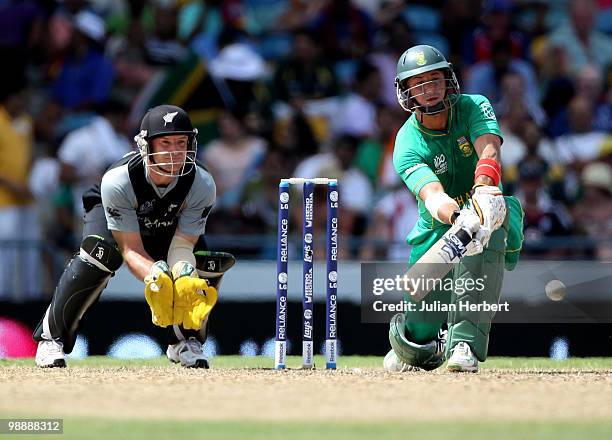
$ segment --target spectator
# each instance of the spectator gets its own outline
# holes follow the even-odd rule
[[[567,54],[571,72],[575,73],[588,64],[593,64],[603,71],[608,66],[612,63],[612,38],[598,31],[594,25],[598,8],[595,0],[570,0],[568,9],[570,21],[553,30],[549,36],[549,45],[564,50]]]
[[[462,54],[472,46],[472,39],[475,32],[479,27],[481,22],[480,18],[481,4],[482,0],[447,0],[442,7],[442,18],[441,28],[450,46],[450,57],[457,73],[463,71],[463,63],[473,65],[473,56],[468,60],[464,58]],[[405,47],[409,46],[407,43]]]
[[[65,107],[76,110],[91,110],[93,106],[105,101],[109,95],[114,76],[111,62],[104,55],[105,26],[103,20],[93,13],[86,11],[81,11],[74,18],[74,25],[75,31],[72,39],[68,56],[51,90],[52,97]]]
[[[521,202],[525,213],[524,218],[524,231],[525,239],[523,249],[523,253],[527,255],[552,256],[559,256],[566,255],[569,251],[561,247],[556,246],[551,249],[544,239],[571,235],[573,228],[572,218],[563,205],[552,200],[547,193],[543,180],[548,171],[548,164],[541,158],[531,156],[518,165],[518,176],[519,174],[517,197]]]
[[[126,136],[125,122],[130,108],[120,100],[112,99],[98,106],[99,115],[94,117],[88,125],[71,132],[65,137],[58,151],[58,158],[60,162],[61,170],[60,176],[61,182],[70,186],[73,198],[73,207],[76,219],[80,219],[83,215],[81,198],[84,192],[92,185],[99,181],[107,167],[118,160],[132,149],[131,143]],[[77,236],[81,236],[79,231],[75,231]]]
[[[292,174],[293,168],[289,167],[283,154],[278,150],[269,150],[266,154],[261,166],[252,176],[246,185],[242,195],[240,215],[251,231],[256,224],[261,228],[254,232],[270,234],[276,233],[277,224],[278,194],[278,187],[280,180]],[[275,245],[265,250],[272,259]],[[237,229],[243,231],[247,228],[242,226]]]
[[[315,136],[317,142],[327,141],[330,136],[330,126],[337,113],[337,96],[339,92],[339,87],[335,72],[328,65],[321,56],[321,51],[313,34],[304,28],[294,34],[294,45],[289,58],[280,64],[274,76],[273,88],[276,100],[274,107],[276,130],[285,131],[290,125],[295,129],[300,129],[302,122],[309,124]],[[303,156],[308,150],[296,153]],[[302,142],[294,137],[293,141]],[[317,152],[309,149],[311,153]]]
[[[513,29],[512,14],[514,5],[512,0],[486,0],[484,4],[484,11],[482,19],[483,25],[475,30],[470,43],[462,52],[464,62],[468,65],[478,62],[490,60],[495,54],[495,45],[501,42],[508,42],[509,46],[509,50],[512,58],[518,59],[525,57],[525,47],[524,36],[518,31]]]
[[[376,104],[379,103],[381,90],[381,78],[378,69],[370,63],[366,61],[362,61],[359,66],[356,74],[354,90],[350,93],[342,100],[337,116],[334,121],[335,128],[333,131],[338,135],[349,135],[361,138],[375,136],[377,132],[376,117]]]
[[[394,81],[396,74],[396,69],[397,61],[403,52],[405,47],[413,45],[413,40],[411,30],[406,20],[401,17],[396,17],[393,21],[387,24],[379,31],[380,41],[380,45],[376,51],[367,58],[370,62],[378,68],[381,76],[381,88],[380,99],[388,106],[397,106],[397,99]]]
[[[245,124],[245,114],[237,111],[224,110],[219,117],[220,137],[206,145],[201,158],[208,168],[216,183],[217,193],[216,207],[225,208],[235,206],[239,202],[244,185],[259,167],[268,145],[264,139],[250,134]]]
[[[112,59],[118,82],[122,85],[126,92],[134,95],[152,79],[159,69],[153,66],[148,63],[148,56],[144,49],[146,35],[140,20],[134,20],[130,22],[125,35],[116,35],[110,38],[107,47],[107,55]]]
[[[11,63],[18,64],[24,66],[35,55],[41,55],[45,25],[43,11],[36,1],[28,0],[8,0],[1,3],[0,8],[0,55],[3,60],[11,60]]]
[[[365,57],[371,49],[374,35],[374,23],[371,18],[366,12],[355,5],[349,0],[335,0],[329,2],[314,20],[308,26],[318,35],[323,47],[325,58],[333,60],[355,59]]]
[[[293,108],[293,115],[286,119],[277,118],[275,122],[274,137],[274,142],[277,146],[279,151],[284,157],[286,168],[290,169],[294,169],[298,162],[309,156],[316,154],[319,150],[319,145],[313,127],[321,127],[317,123],[322,120],[313,115],[306,116],[303,109],[299,106],[300,101],[295,101]],[[321,137],[327,134],[319,133]],[[326,130],[326,126],[320,130]]]
[[[177,36],[178,22],[178,13],[179,9],[175,2],[158,1],[154,3],[154,26],[152,34],[146,36],[144,43],[145,58],[148,64],[155,66],[165,66],[177,64],[187,57],[188,51],[184,45],[179,41]]]
[[[375,259],[382,258],[386,260],[401,262],[407,261],[411,248],[406,245],[406,237],[418,219],[418,209],[415,198],[410,192],[405,190],[403,182],[399,181],[398,185],[375,205],[366,235],[366,244],[362,250],[361,259]]]
[[[510,42],[503,40],[492,43],[492,54],[487,60],[481,61],[472,66],[468,71],[465,92],[471,94],[482,94],[488,97],[493,104],[498,103],[502,98],[503,91],[501,82],[507,73],[514,73],[520,76],[522,83],[522,96],[526,100],[537,102],[538,96],[538,92],[535,73],[530,64],[519,58],[513,57]]]
[[[572,89],[574,96],[582,97],[588,100],[594,109],[592,126],[594,130],[604,132],[612,132],[612,105],[605,101],[605,96],[603,93],[604,86],[602,74],[594,65],[586,65],[574,75],[573,79]],[[570,130],[569,112],[569,108],[561,108],[555,115],[554,119],[550,121],[551,129],[560,135],[568,134]]]
[[[371,186],[366,176],[357,168],[353,166],[358,144],[358,139],[349,135],[345,135],[338,138],[329,152],[320,153],[308,158],[298,165],[294,173],[295,177],[310,178],[319,177],[338,178],[340,194],[340,222],[341,232],[350,235],[361,235],[364,231],[365,222],[370,212],[373,194]]]
[[[366,139],[360,143],[355,160],[355,164],[369,179],[374,188],[378,189],[386,189],[394,187],[398,181],[398,177],[393,166],[392,159],[396,136],[397,132],[405,121],[405,114],[395,107],[388,107],[379,105],[377,109],[377,126],[380,128],[375,136]]]
[[[541,81],[542,97],[542,105],[551,124],[546,127],[547,133],[552,139],[564,134],[565,127],[556,127],[553,122],[559,117],[559,114],[565,111],[574,94],[574,86],[570,72],[570,63],[567,55],[563,49],[548,46],[543,49],[541,54],[538,54],[539,72]]]
[[[593,125],[593,105],[587,97],[581,96],[576,96],[571,102],[568,111],[569,133],[558,138],[555,143],[555,149],[561,163],[566,164],[572,164],[576,167],[580,168],[582,163],[592,161],[598,158],[603,152],[604,146],[609,136],[605,133],[594,130]]]
[[[495,106],[495,110],[500,120],[500,126],[504,135],[504,145],[502,149],[502,165],[509,166],[515,165],[525,155],[525,147],[522,136],[525,125],[533,121],[538,127],[543,126],[546,120],[545,114],[535,99],[527,93],[524,87],[523,79],[519,74],[512,72],[507,72],[502,79],[501,92],[501,99]]]
[[[27,112],[28,93],[23,72],[18,69],[4,71],[3,82],[0,87],[0,241],[6,240],[14,242],[0,244],[0,298],[8,298],[19,301],[40,295],[39,276],[31,276],[40,272],[40,258],[37,247],[31,241],[40,239],[39,226],[28,181],[33,153],[33,130],[32,121]]]
[[[338,83],[334,72],[320,56],[320,49],[312,33],[302,28],[293,34],[293,46],[290,57],[279,65],[274,77],[274,90],[276,94],[276,98],[288,102],[294,99],[313,100],[334,96],[338,94]]]
[[[574,213],[580,232],[586,234],[592,241],[595,258],[609,262],[612,258],[612,169],[609,164],[601,162],[594,162],[586,166],[581,175],[581,180],[583,187],[583,197],[575,208]]]

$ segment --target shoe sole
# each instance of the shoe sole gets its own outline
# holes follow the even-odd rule
[[[447,370],[451,372],[467,372],[474,373],[478,372],[478,367],[470,367],[466,368],[462,366],[456,365],[447,365]]]
[[[56,359],[52,364],[42,365],[37,365],[41,368],[66,368],[66,363],[64,359]]]
[[[203,359],[199,359],[192,365],[182,365],[186,368],[190,368],[209,369],[209,364],[207,360]]]

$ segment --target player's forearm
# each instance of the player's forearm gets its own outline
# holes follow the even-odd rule
[[[123,256],[126,263],[129,269],[137,279],[143,280],[149,273],[154,261],[146,252],[140,253],[134,250],[130,249],[124,252]]]
[[[497,186],[501,180],[501,144],[498,136],[490,134],[486,134],[477,139],[475,143],[475,148],[479,158],[475,175],[474,185],[478,185]]]
[[[454,218],[455,214],[459,212],[460,208],[457,203],[449,203],[442,206],[438,209],[439,220],[446,224],[451,224],[454,222]]]
[[[454,200],[444,192],[441,185],[437,182],[426,185],[420,193],[427,209],[434,218],[443,223],[452,224],[453,218],[453,213],[460,209],[456,201]]]
[[[499,155],[499,148],[492,144],[487,144],[484,149],[479,159],[491,159],[501,165]],[[490,177],[486,175],[481,175],[475,178],[475,185],[495,185],[494,180]]]

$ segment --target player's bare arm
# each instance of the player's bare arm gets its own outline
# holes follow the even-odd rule
[[[144,248],[144,246],[139,232],[122,232],[114,230],[111,232],[117,243],[125,262],[130,270],[138,279],[143,280],[150,272],[151,267],[154,263],[154,261]]]
[[[432,182],[425,185],[419,192],[419,196],[423,201],[433,217],[446,224],[452,224],[454,214],[460,210],[460,208],[456,201],[446,194],[442,185],[440,182]]]
[[[474,147],[477,154],[482,163],[487,164],[489,160],[495,162],[495,164],[484,165],[489,172],[488,174],[480,174],[475,177],[475,185],[497,186],[502,175],[500,175],[496,184],[496,179],[488,175],[492,172],[497,175],[497,174],[501,174],[501,142],[500,138],[494,134],[487,133],[478,137],[475,141]]]

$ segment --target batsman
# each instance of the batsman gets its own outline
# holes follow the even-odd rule
[[[462,94],[452,67],[437,48],[420,44],[407,50],[399,58],[395,83],[399,105],[411,114],[396,136],[393,160],[396,171],[418,201],[419,218],[406,240],[412,247],[408,265],[414,265],[444,234],[454,224],[467,231],[472,238],[466,247],[466,254],[421,302],[411,311],[393,317],[390,324],[389,340],[392,348],[383,361],[386,371],[434,370],[448,359],[447,370],[458,372],[477,372],[479,363],[487,359],[490,328],[494,313],[472,309],[469,304],[498,304],[505,269],[512,270],[517,263],[523,239],[522,226],[523,211],[517,199],[504,196],[501,182],[500,149],[503,140],[492,106],[485,96]],[[415,302],[408,293],[405,300]]]
[[[99,298],[109,280],[124,262],[135,277],[143,281],[145,298],[150,307],[154,324],[167,329],[168,339],[167,358],[185,367],[209,368],[202,347],[208,332],[208,318],[217,301],[217,292],[222,276],[236,262],[231,254],[207,251],[203,236],[207,219],[215,201],[216,189],[212,176],[196,160],[198,134],[185,110],[175,106],[161,105],[149,110],[142,119],[139,133],[135,137],[137,149],[109,167],[100,181],[83,195],[84,215],[83,239],[79,251],[67,265],[58,283],[51,302],[33,335],[38,344],[35,362],[40,367],[66,367],[65,353],[70,353],[74,346],[79,325],[85,313]]]

